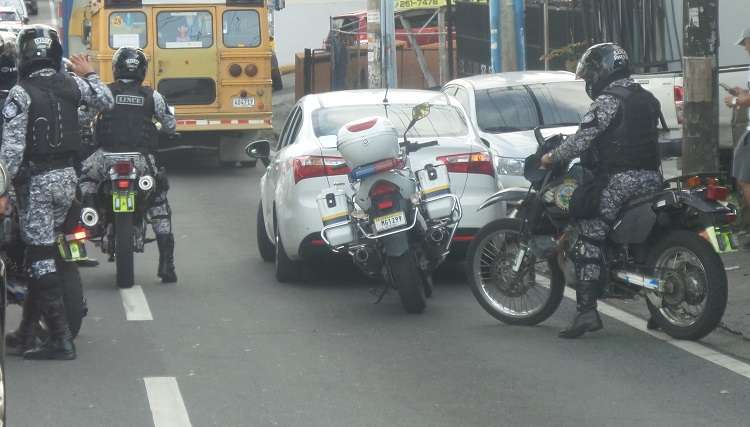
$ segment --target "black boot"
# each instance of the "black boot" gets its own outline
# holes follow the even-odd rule
[[[61,292],[61,283],[57,273],[52,273],[44,276],[40,279],[40,291],[39,301],[42,308],[41,313],[49,329],[49,338],[42,344],[24,353],[24,358],[31,360],[74,360],[76,356],[76,350],[68,324]]]
[[[158,277],[160,277],[163,283],[172,283],[177,282],[177,277],[174,264],[174,236],[171,234],[157,235],[157,241],[159,252],[159,256]]]
[[[18,349],[20,355],[26,351],[35,347],[38,343],[36,334],[41,314],[39,305],[36,300],[33,291],[30,290],[27,295],[23,303],[22,319],[17,330],[6,335],[5,340],[6,347]]]
[[[597,282],[585,281],[579,283],[576,291],[577,307],[577,312],[571,324],[564,330],[559,333],[559,337],[569,339],[577,338],[588,332],[594,332],[602,329],[603,325],[597,309],[596,299],[599,287]]]

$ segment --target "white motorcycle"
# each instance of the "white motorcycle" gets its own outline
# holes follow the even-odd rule
[[[323,223],[322,238],[334,251],[349,253],[358,267],[368,276],[385,278],[385,284],[378,303],[391,287],[397,289],[404,309],[409,313],[420,313],[426,308],[426,299],[432,295],[432,274],[448,254],[453,235],[462,216],[459,198],[451,194],[448,172],[445,164],[429,165],[415,172],[411,169],[409,154],[422,148],[437,145],[437,141],[418,143],[409,142],[406,135],[418,121],[429,115],[430,105],[425,103],[414,107],[411,121],[400,144],[396,127],[385,117],[372,117],[349,123],[339,131],[337,147],[350,170],[348,183],[339,183],[321,193],[317,201]]]

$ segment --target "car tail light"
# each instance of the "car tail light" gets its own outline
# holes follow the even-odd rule
[[[719,186],[710,186],[705,189],[704,195],[704,199],[711,201],[725,201],[729,195],[729,191],[727,187]]]
[[[118,179],[117,184],[118,189],[125,190],[123,189],[128,189],[130,185],[130,181],[128,180],[119,180]]]
[[[350,170],[346,165],[344,159],[340,157],[324,156],[302,156],[292,160],[295,184],[304,179],[317,177],[341,175],[349,174]]]
[[[121,161],[114,164],[114,170],[117,174],[122,175],[129,175],[131,174],[133,170],[133,166],[131,162],[127,161]]]
[[[486,174],[484,175],[494,176],[494,170],[491,157],[488,153],[480,152],[478,153],[467,153],[443,156],[438,157],[437,160],[442,162],[447,166],[448,172],[459,173]]]
[[[684,120],[684,87],[680,86],[674,86],[673,92],[677,118],[678,124],[683,124]]]
[[[387,181],[379,181],[370,189],[369,196],[372,198],[399,192],[398,187],[392,183]]]
[[[65,237],[66,241],[75,241],[84,240],[88,238],[88,234],[86,228],[79,224],[68,234]]]

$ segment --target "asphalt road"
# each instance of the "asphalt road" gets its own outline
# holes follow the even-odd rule
[[[255,215],[261,169],[220,169],[212,158],[183,153],[165,159],[171,175],[171,200],[177,244],[176,261],[180,282],[164,286],[156,281],[156,248],[152,246],[136,258],[136,289],[124,294],[115,289],[113,265],[83,270],[90,311],[77,342],[79,359],[69,362],[30,362],[8,356],[8,425],[72,427],[273,426],[694,426],[747,426],[750,421],[750,380],[710,361],[703,347],[684,347],[700,357],[605,315],[605,330],[572,343],[555,337],[574,312],[570,300],[545,324],[531,328],[503,326],[484,313],[466,288],[455,265],[441,271],[434,297],[423,315],[406,315],[394,294],[376,306],[368,283],[340,261],[319,262],[306,283],[283,285],[275,282],[272,266],[261,261],[255,245]],[[11,307],[10,326],[17,322],[19,308]]]

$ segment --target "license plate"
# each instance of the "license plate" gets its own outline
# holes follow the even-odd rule
[[[376,231],[379,232],[385,231],[399,227],[406,224],[406,218],[404,212],[396,212],[391,214],[375,218],[374,219],[374,226]]]
[[[233,108],[250,108],[254,107],[256,103],[254,97],[236,97],[232,99],[233,104]]]
[[[131,192],[126,193],[113,193],[113,212],[120,213],[135,212],[135,193]]]

